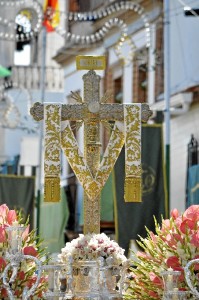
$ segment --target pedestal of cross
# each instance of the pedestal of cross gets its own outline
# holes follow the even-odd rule
[[[100,98],[100,77],[94,70],[101,70],[105,68],[105,57],[77,57],[77,68],[90,70],[83,76],[84,88],[84,92],[83,101],[79,95],[78,104],[63,104],[61,110],[61,120],[80,121],[84,123],[84,156],[81,160],[77,157],[78,153],[77,149],[70,149],[70,156],[67,147],[62,145],[70,163],[77,177],[84,188],[84,234],[89,233],[100,233],[100,192],[106,181],[124,143],[124,134],[117,128],[115,128],[115,136],[113,132],[112,140],[107,147],[109,152],[103,161],[102,166],[100,164],[100,150],[101,146],[100,137],[100,122],[117,121],[124,121],[124,108],[123,104],[111,104],[103,103]],[[127,191],[131,183],[134,188],[129,194],[133,201],[139,202],[140,192],[136,192],[140,189],[141,178],[141,171],[140,166],[134,166],[133,172],[138,169],[137,174],[139,178],[134,177],[129,174]],[[37,102],[31,109],[31,114],[36,121],[42,120],[44,115],[44,105]],[[151,113],[147,104],[141,104],[141,121],[146,123],[151,115]],[[80,162],[84,159],[90,176],[86,177],[82,171],[85,164]],[[131,161],[135,155],[131,152],[133,152],[130,145],[129,160]],[[133,120],[132,130],[138,125],[137,120]],[[131,168],[132,162],[127,166],[127,170]],[[111,158],[110,151],[113,151],[113,158]],[[76,159],[71,159],[71,152]],[[132,139],[132,145],[136,137]],[[138,153],[139,157],[142,154]],[[135,152],[139,152],[137,149]]]

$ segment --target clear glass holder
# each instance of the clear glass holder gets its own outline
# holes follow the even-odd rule
[[[42,266],[42,270],[48,281],[48,290],[44,292],[43,293],[43,297],[46,299],[57,299],[61,298],[64,299],[72,299],[73,295],[73,284],[72,271],[70,265],[60,264],[53,264],[51,265],[46,265]]]
[[[9,254],[14,254],[18,253],[22,251],[22,236],[26,228],[26,227],[21,225],[18,225],[14,226],[9,226],[5,228],[5,229],[7,236],[8,248],[7,252],[11,253]]]
[[[176,289],[178,289],[178,283],[179,277],[181,274],[181,272],[179,271],[177,271],[170,269],[167,270],[160,273],[161,277],[162,275],[164,286],[164,293],[171,292],[172,292]]]
[[[191,292],[187,291],[173,290],[175,291],[171,291],[164,293],[164,295],[163,300],[184,300],[188,299],[187,297],[191,294],[189,293]]]
[[[72,263],[73,275],[74,291],[74,295],[76,298],[80,297],[84,298],[87,297],[88,299],[93,297],[94,298],[98,296],[99,296],[100,289],[99,282],[99,265],[97,261],[95,260],[89,260],[81,261],[82,260]]]
[[[111,266],[106,266],[100,267],[100,293],[103,299],[110,299],[123,296],[122,295],[122,288],[120,284],[120,281],[122,276],[121,271],[122,271],[120,266],[110,265]]]

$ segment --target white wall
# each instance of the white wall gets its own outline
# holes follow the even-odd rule
[[[22,137],[32,135],[27,133],[27,130],[15,129],[1,129],[1,144],[5,145],[4,146],[3,149],[1,146],[1,151],[0,155],[3,156],[5,155],[11,157],[20,153],[20,144]],[[29,117],[27,114],[27,106],[25,105],[25,101],[22,100],[24,99],[20,99],[22,105],[20,106],[19,104],[19,109],[22,115],[26,114],[28,118],[26,125],[30,128],[31,128],[38,125],[29,114]],[[52,93],[46,92],[45,95],[45,101],[48,102],[63,102],[63,97],[64,99],[63,93]],[[35,90],[32,94],[33,102],[40,102],[41,97],[40,96],[40,92]],[[38,135],[39,133],[35,134]]]
[[[175,93],[188,87],[193,86],[199,83],[199,61],[198,57],[199,41],[198,37],[199,35],[199,26],[198,17],[190,17],[184,16],[182,3],[179,1],[170,1],[170,41],[171,65],[171,92]],[[187,0],[186,3],[187,6],[195,7],[193,1]]]
[[[6,67],[11,66],[13,63],[14,56],[13,53],[15,47],[15,43],[14,41],[10,41],[0,38],[0,64]],[[15,18],[15,10],[10,8],[11,7],[7,7],[0,5],[0,17],[3,19],[11,20]],[[13,33],[14,33],[14,28],[11,26],[8,30],[8,27],[0,24],[0,32],[9,33],[9,35]]]

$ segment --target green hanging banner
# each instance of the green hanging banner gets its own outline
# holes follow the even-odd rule
[[[114,173],[115,185],[115,227],[117,239],[120,246],[126,250],[127,255],[131,239],[132,240],[137,240],[139,235],[145,238],[146,234],[145,225],[151,230],[154,231],[154,216],[156,217],[157,221],[161,223],[161,215],[166,218],[168,215],[168,206],[166,184],[164,158],[164,149],[162,127],[162,125],[143,125],[142,128],[142,203],[124,203],[124,191],[123,187],[124,181],[124,167],[125,165],[124,148],[120,155],[120,156],[115,165]]]

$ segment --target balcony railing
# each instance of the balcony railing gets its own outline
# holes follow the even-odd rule
[[[41,87],[41,67],[39,66],[13,66],[12,69],[12,75],[10,79],[11,80],[19,85],[25,87],[23,88],[34,90],[39,90]],[[63,91],[63,70],[62,68],[52,67],[46,67],[45,70],[45,86],[46,90],[51,91],[56,91],[58,92]]]

